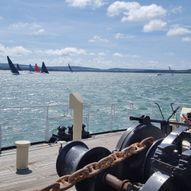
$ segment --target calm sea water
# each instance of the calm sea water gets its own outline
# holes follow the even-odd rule
[[[71,125],[71,120],[66,118],[60,119],[56,119],[57,114],[61,114],[67,111],[67,106],[69,98],[69,94],[73,92],[79,92],[81,95],[85,104],[84,121],[91,132],[108,131],[106,130],[125,128],[129,127],[131,123],[128,119],[130,115],[139,116],[149,114],[153,118],[161,118],[159,111],[154,103],[155,102],[160,104],[166,118],[170,115],[171,109],[169,104],[173,102],[177,105],[182,104],[185,106],[189,106],[191,95],[191,75],[187,74],[164,74],[160,76],[153,74],[123,73],[78,73],[52,72],[49,74],[42,74],[23,72],[18,76],[13,75],[8,71],[0,71],[0,115],[1,135],[2,139],[1,144],[4,146],[13,145],[15,140],[22,139],[27,139],[33,141],[44,140],[44,130],[47,123],[46,114],[47,116],[47,106],[49,106],[48,111],[49,119],[48,124],[50,131],[60,125]]]

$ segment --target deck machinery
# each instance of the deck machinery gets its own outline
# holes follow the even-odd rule
[[[156,120],[152,119],[148,116],[143,116],[139,118],[135,117],[130,117],[131,120],[136,120],[140,123],[136,127],[128,128],[122,135],[117,144],[115,149],[112,152],[104,147],[97,147],[89,149],[87,145],[80,141],[73,141],[61,148],[57,160],[56,167],[58,175],[61,177],[57,186],[58,190],[66,190],[73,185],[75,185],[77,191],[158,191],[187,191],[191,190],[191,133],[190,126],[183,123],[171,122],[168,120]],[[120,161],[122,154],[126,153],[125,157]],[[172,130],[172,125],[176,125],[178,127]],[[161,125],[157,128],[157,123]]]

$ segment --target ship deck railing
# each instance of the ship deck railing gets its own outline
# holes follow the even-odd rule
[[[63,126],[67,127],[72,125],[72,111],[67,104],[51,104],[53,105],[41,106],[30,106],[8,107],[0,107],[0,152],[4,149],[14,147],[17,140],[28,140],[32,143],[47,142],[53,133],[56,133],[58,126]],[[86,126],[86,130],[91,133],[110,132],[118,130],[125,129],[133,125],[136,122],[129,121],[129,115],[133,116],[150,115],[154,118],[161,118],[160,112],[154,103],[149,102],[145,103],[139,102],[132,102],[128,102],[119,104],[119,103],[90,104],[84,104],[83,117],[83,122]],[[176,105],[183,105],[187,107],[191,107],[190,105],[183,103],[176,103]],[[170,115],[171,111],[169,110],[163,112],[167,114],[165,116]]]

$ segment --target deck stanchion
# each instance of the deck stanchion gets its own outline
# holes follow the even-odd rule
[[[1,155],[1,151],[2,145],[1,147],[2,143],[2,128],[0,123],[0,153]]]
[[[16,166],[17,172],[18,174],[22,174],[29,173],[30,170],[28,168],[28,152],[30,144],[30,141],[20,140],[15,142],[16,146]]]
[[[82,136],[82,129],[83,113],[83,102],[82,98],[79,93],[71,93],[69,97],[69,105],[72,110],[73,108],[73,140],[80,140]]]
[[[50,137],[49,136],[49,106],[47,106],[46,111],[46,118],[45,131],[45,140],[47,143]]]

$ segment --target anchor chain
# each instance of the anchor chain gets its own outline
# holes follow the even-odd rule
[[[45,188],[40,190],[41,191],[64,191],[70,188],[76,184],[77,183],[88,178],[90,178],[96,175],[101,172],[101,171],[113,166],[121,162],[127,158],[137,154],[146,148],[150,146],[153,142],[154,141],[152,137],[149,137],[144,139],[140,142],[135,143],[124,149],[120,151],[114,151],[113,153],[97,162],[94,162],[87,165],[73,173],[69,175],[65,175],[60,178],[54,183]]]

